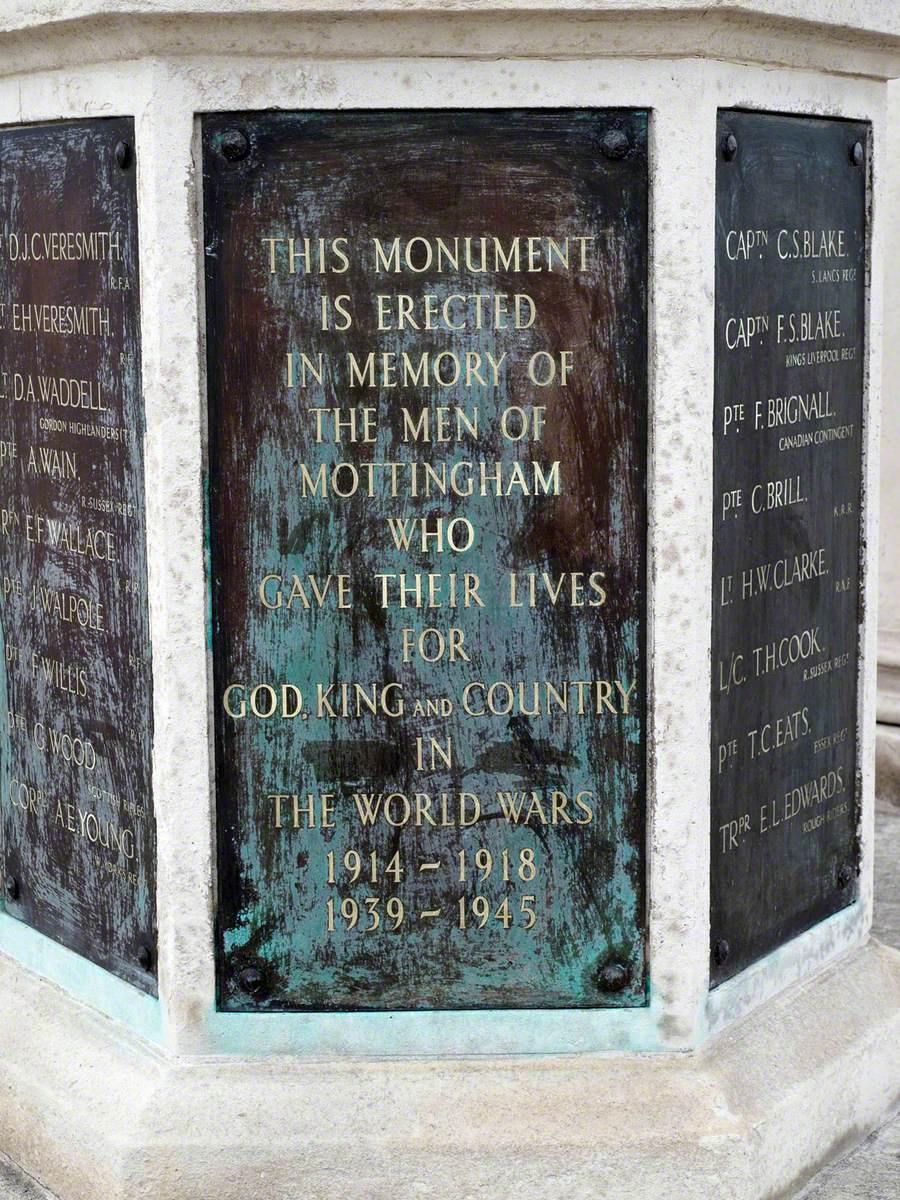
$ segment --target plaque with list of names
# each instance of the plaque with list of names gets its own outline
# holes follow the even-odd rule
[[[149,993],[156,994],[155,841],[151,794],[152,693],[145,537],[137,214],[133,119],[117,118],[0,129],[0,617],[4,671],[0,724],[0,769],[5,909],[11,914]]]
[[[216,114],[203,122],[210,454],[210,526],[218,828],[218,1004],[228,1011],[640,1006],[645,1004],[645,773],[647,116],[644,112],[546,111]]]
[[[711,980],[715,986],[855,900],[858,894],[857,670],[859,661],[861,518],[865,328],[867,170],[869,127],[865,123],[724,111],[719,116],[716,212],[716,314],[712,667]]]

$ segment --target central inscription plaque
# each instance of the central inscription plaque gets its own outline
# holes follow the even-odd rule
[[[645,1002],[644,935],[647,120],[630,110],[238,114],[208,117],[203,125],[210,432],[210,509],[219,849],[218,996],[224,1009],[369,1009],[639,1005]]]

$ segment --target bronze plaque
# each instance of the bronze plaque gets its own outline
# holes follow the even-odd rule
[[[635,111],[399,112],[216,114],[203,122],[210,443],[210,505],[219,869],[218,998],[226,1010],[625,1006],[645,1004],[645,769],[647,117]]]
[[[860,541],[865,351],[866,221],[868,124],[741,112],[721,112],[718,126],[712,646],[712,983],[719,984],[778,946],[854,901],[858,893],[857,681],[860,628]]]
[[[0,130],[0,400],[4,417],[0,456],[0,583],[2,587],[3,694],[0,750],[6,911],[146,991],[156,994],[155,842],[151,792],[152,703],[145,536],[137,217],[132,118],[115,118]]]

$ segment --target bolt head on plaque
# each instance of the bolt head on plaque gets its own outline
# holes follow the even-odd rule
[[[630,969],[624,964],[614,961],[605,964],[598,973],[597,979],[600,990],[611,993],[617,993],[623,991],[629,983],[631,978]]]
[[[123,170],[127,169],[130,165],[132,160],[132,153],[131,148],[127,142],[121,140],[116,143],[114,154],[116,162],[119,168]]]
[[[849,886],[853,878],[854,872],[852,867],[848,864],[843,864],[840,868],[837,874],[837,882],[839,887],[843,889]]]
[[[727,132],[722,140],[721,147],[722,155],[726,161],[731,161],[736,157],[738,149],[738,142],[736,137],[732,132]]]
[[[249,995],[257,999],[264,998],[268,990],[265,975],[258,968],[249,967],[241,970],[238,981],[241,989]]]
[[[730,955],[730,947],[728,941],[724,939],[718,939],[715,944],[713,950],[713,959],[717,966],[721,966],[726,963]]]
[[[153,964],[153,954],[151,949],[147,944],[142,944],[138,947],[137,956],[137,961],[142,970],[149,971]]]
[[[848,149],[848,154],[851,164],[857,167],[861,167],[865,159],[865,151],[861,141],[856,141],[851,143]]]
[[[241,129],[231,128],[224,131],[218,139],[218,148],[221,155],[225,160],[231,163],[239,162],[246,158],[250,150],[250,143],[248,137]]]
[[[616,160],[625,157],[629,149],[629,140],[623,132],[617,129],[608,129],[601,140],[601,152],[609,159]]]
[[[4,882],[4,888],[7,899],[11,901],[15,901],[19,898],[20,892],[20,887],[17,878],[13,875],[7,875]]]

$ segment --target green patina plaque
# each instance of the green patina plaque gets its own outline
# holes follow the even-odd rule
[[[635,111],[536,111],[216,114],[203,119],[210,485],[209,516],[218,827],[218,982],[220,1007],[230,1011],[634,1006],[646,1003],[645,904],[647,117]]]
[[[3,862],[3,911],[152,996],[156,994],[156,839],[152,785],[153,703],[146,546],[137,197],[133,118],[120,116],[0,129],[0,536],[0,852]]]
[[[868,123],[724,110],[719,112],[716,208],[716,298],[713,565],[712,587],[710,972],[713,986],[722,984],[791,939],[856,901],[859,894],[858,668],[860,648],[867,251]]]

